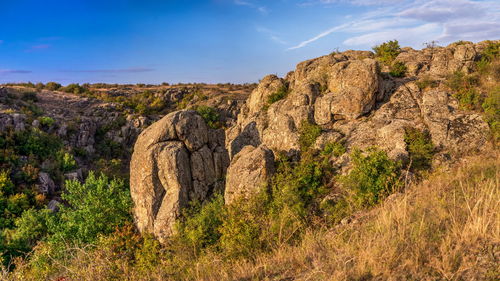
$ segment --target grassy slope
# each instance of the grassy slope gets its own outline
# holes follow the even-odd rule
[[[81,249],[59,266],[59,275],[68,278],[63,280],[498,280],[500,272],[498,261],[500,250],[500,176],[500,159],[497,151],[487,156],[483,155],[465,159],[450,171],[435,172],[423,183],[410,187],[406,193],[393,196],[377,207],[361,215],[351,223],[309,232],[299,246],[284,246],[270,253],[260,255],[252,260],[227,260],[216,254],[208,254],[195,261],[181,258],[160,261],[153,267],[147,266],[147,262],[131,264],[106,249],[89,250]],[[21,280],[29,280],[28,276],[22,276]],[[22,266],[17,272],[23,273]],[[154,245],[149,250],[154,253]],[[175,267],[182,270],[171,270]],[[159,258],[152,254],[151,258]]]

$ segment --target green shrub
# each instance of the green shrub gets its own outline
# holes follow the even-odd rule
[[[55,220],[50,223],[50,240],[56,242],[72,242],[77,244],[90,243],[95,241],[99,234],[108,234],[114,231],[117,226],[121,226],[130,220],[130,209],[132,204],[129,191],[123,181],[117,179],[109,180],[106,176],[102,174],[98,177],[91,171],[83,184],[76,180],[66,181],[65,190],[61,197],[68,204],[61,206],[59,211]]]
[[[45,85],[45,89],[52,91],[55,91],[61,88],[62,87],[61,84],[54,82],[49,82]]]
[[[269,106],[274,103],[285,98],[288,94],[289,93],[289,89],[288,84],[284,84],[286,85],[281,86],[277,91],[268,96],[267,101],[267,106]]]
[[[407,69],[406,65],[402,62],[398,61],[395,61],[391,66],[389,74],[394,77],[404,77],[406,73]]]
[[[198,112],[205,121],[210,128],[217,129],[221,127],[220,120],[220,115],[217,111],[217,110],[211,107],[207,106],[197,106],[195,110]]]
[[[390,160],[385,152],[374,148],[367,151],[365,156],[360,150],[355,150],[351,155],[353,166],[352,170],[345,176],[339,177],[345,188],[350,191],[354,205],[357,207],[364,207],[371,206],[377,203],[383,198],[399,188],[401,183],[399,178],[400,172],[400,163]]]
[[[405,131],[404,140],[407,146],[407,150],[409,154],[411,163],[411,168],[416,171],[425,170],[430,168],[432,163],[432,159],[434,155],[435,149],[428,131],[421,131],[417,129],[413,128],[407,128]]]
[[[315,142],[317,138],[321,135],[321,131],[322,131],[321,127],[315,124],[310,122],[307,120],[303,120],[300,126],[299,127],[299,144],[302,150],[304,151],[311,147]]]
[[[38,118],[39,121],[42,126],[50,127],[54,124],[55,120],[52,118],[47,116],[43,116]]]
[[[68,172],[73,170],[77,168],[77,164],[75,159],[73,155],[63,150],[61,150],[57,152],[56,157],[57,161],[59,164],[59,169],[63,172]]]
[[[346,150],[345,146],[342,143],[338,142],[332,142],[326,144],[322,152],[320,152],[324,155],[329,155],[331,154],[335,156],[335,157],[339,157],[343,155],[346,151]]]
[[[500,86],[498,86],[489,92],[482,105],[484,111],[486,116],[486,120],[490,127],[494,142],[496,143],[500,142]]]
[[[482,98],[481,94],[478,92],[477,87],[479,85],[479,81],[478,77],[471,75],[465,75],[463,72],[457,71],[447,77],[446,84],[453,91],[453,95],[459,102],[461,108],[470,110],[479,109],[481,108]]]
[[[198,253],[201,249],[215,244],[221,236],[219,229],[223,221],[224,199],[222,195],[217,195],[208,202],[203,203],[197,202],[193,202],[189,209],[185,212],[183,221],[178,224],[178,236],[193,249],[194,253]]]
[[[263,233],[266,229],[267,211],[267,200],[257,196],[246,200],[241,199],[237,202],[234,202],[224,210],[224,218],[221,226],[219,230],[221,237],[218,245],[224,256],[232,258],[241,257],[251,257],[264,249],[265,241]]]
[[[394,41],[389,41],[377,46],[373,47],[374,53],[375,51],[375,56],[381,61],[389,65],[393,62],[396,57],[400,54],[401,50],[400,46],[397,40],[392,40]]]
[[[76,83],[77,84],[73,83],[61,88],[60,90],[65,91],[63,92],[70,93],[77,94],[77,95],[86,93],[88,90],[85,88]]]
[[[62,146],[62,142],[58,137],[50,135],[38,129],[34,128],[30,131],[23,131],[16,133],[15,137],[16,147],[17,152],[23,155],[33,155],[37,156],[41,159],[46,158],[55,154]]]
[[[14,185],[11,180],[10,177],[10,171],[7,171],[3,170],[1,171],[0,172],[0,195],[9,195],[13,193],[14,191]]]

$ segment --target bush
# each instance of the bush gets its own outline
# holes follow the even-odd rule
[[[62,87],[61,84],[54,82],[49,82],[45,85],[45,89],[52,91],[55,91],[61,88]]]
[[[315,142],[317,138],[321,135],[321,131],[322,131],[321,127],[308,121],[309,120],[304,120],[301,124],[299,128],[299,144],[302,150],[304,151],[311,147]]]
[[[400,163],[390,160],[385,152],[374,148],[367,151],[365,156],[360,150],[355,150],[351,155],[353,166],[352,170],[346,175],[339,178],[343,185],[351,194],[353,202],[356,207],[364,207],[371,206],[377,203],[383,198],[399,188],[401,183],[399,179],[400,171]]]
[[[381,61],[389,65],[393,62],[395,58],[399,55],[401,51],[400,46],[397,40],[392,40],[394,41],[389,41],[377,46],[373,47],[374,53],[375,51],[375,56]]]
[[[486,116],[486,119],[490,127],[492,134],[494,142],[496,143],[500,142],[500,86],[498,86],[489,92],[488,97],[486,97],[482,106]]]
[[[466,75],[462,72],[458,71],[448,76],[446,81],[446,85],[452,90],[454,91],[453,95],[459,102],[461,108],[470,110],[479,109],[481,108],[482,98],[480,94],[477,89],[479,82],[477,77],[472,75]]]
[[[215,244],[221,236],[219,229],[223,221],[224,199],[222,195],[216,195],[211,201],[203,203],[197,202],[193,202],[190,208],[185,212],[183,221],[177,225],[179,238],[183,240],[183,242],[192,247],[194,254],[198,253],[201,249]]]
[[[345,146],[341,143],[337,142],[333,142],[331,143],[327,143],[321,153],[324,155],[329,155],[331,154],[335,156],[335,157],[339,157],[343,155],[346,151],[346,150]]]
[[[57,152],[56,157],[57,161],[59,164],[59,169],[63,172],[68,172],[73,170],[77,168],[77,164],[75,159],[73,155],[63,150],[61,150]]]
[[[201,115],[207,124],[210,128],[217,129],[221,127],[221,125],[219,121],[220,119],[220,115],[217,111],[217,110],[211,107],[207,106],[198,106],[197,108],[196,106],[196,111]]]
[[[411,168],[416,171],[425,170],[430,168],[432,163],[432,158],[433,158],[435,149],[431,139],[430,134],[426,131],[421,131],[417,129],[413,128],[407,128],[405,131],[404,140],[407,146],[407,150],[409,154],[411,163]]]
[[[53,118],[46,116],[41,116],[43,117],[39,117],[38,120],[42,126],[50,127],[54,124],[55,120]]]
[[[113,232],[117,226],[120,226],[131,220],[130,215],[131,201],[130,194],[123,181],[115,179],[109,180],[103,173],[97,178],[92,171],[83,184],[76,180],[67,181],[65,186],[66,190],[61,197],[68,205],[62,205],[56,219],[50,223],[50,240],[56,242],[72,242],[77,244],[90,243],[95,241],[99,234],[108,234]]]
[[[284,84],[286,85],[281,86],[277,91],[268,96],[267,101],[267,107],[276,102],[283,99],[288,95],[289,91],[289,89],[288,84]]]
[[[78,84],[72,83],[74,84],[70,84],[65,87],[62,87],[61,90],[67,93],[80,94],[84,94],[88,90]]]
[[[404,77],[406,73],[407,69],[406,65],[403,62],[397,61],[392,64],[389,74],[394,77]]]
[[[24,131],[16,133],[15,137],[16,147],[17,152],[23,155],[33,155],[37,156],[41,159],[46,158],[55,154],[62,146],[62,142],[58,137],[50,135],[40,130],[34,128],[30,131]]]

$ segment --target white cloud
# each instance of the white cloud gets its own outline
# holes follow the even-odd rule
[[[410,45],[414,47],[421,47],[422,43],[437,40],[443,45],[461,39],[475,41],[490,39],[496,39],[500,37],[500,1],[448,0],[418,0],[414,1],[378,0],[356,0],[352,1],[338,0],[316,0],[316,3],[329,4],[347,3],[355,5],[382,5],[381,9],[375,9],[360,16],[351,17],[357,19],[346,24],[335,26],[311,38],[301,42],[288,50],[302,48],[335,32],[341,32],[345,34],[351,34],[350,38],[344,40],[343,44],[349,46],[367,45],[372,46],[388,40],[397,39],[406,45]]]

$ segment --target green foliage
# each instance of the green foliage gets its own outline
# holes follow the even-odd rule
[[[304,120],[301,124],[299,128],[299,144],[301,148],[301,150],[305,151],[306,150],[314,144],[317,138],[321,135],[321,131],[322,131],[321,127],[315,124],[308,121],[309,120]]]
[[[430,168],[432,163],[432,159],[434,155],[435,149],[428,131],[421,131],[417,129],[413,128],[406,128],[404,138],[404,140],[407,146],[407,150],[409,153],[411,164],[412,170],[418,171],[425,170]]]
[[[14,185],[11,180],[10,177],[10,171],[7,171],[4,170],[0,171],[0,195],[11,194],[14,192]]]
[[[286,85],[281,86],[277,91],[268,96],[267,101],[267,107],[276,102],[283,99],[287,96],[289,92],[289,88],[288,84],[284,84]]]
[[[389,74],[394,77],[404,77],[406,73],[407,69],[406,65],[402,62],[398,61],[395,61],[391,66]]]
[[[429,88],[435,88],[439,86],[439,82],[433,79],[429,76],[424,76],[414,83],[420,88],[418,89],[423,90]]]
[[[87,91],[88,93],[88,89],[87,89],[83,87],[78,84],[73,83],[59,89],[67,93],[72,93],[77,95],[86,93]]]
[[[497,58],[500,56],[500,43],[495,43],[490,41],[488,44],[481,53],[481,57],[479,61],[476,62],[476,64],[477,68],[480,73],[484,74],[488,72],[492,62]]]
[[[77,163],[72,154],[63,150],[61,150],[57,152],[56,157],[58,164],[59,162],[59,167],[62,172],[68,172],[73,170],[77,168]]]
[[[47,116],[43,116],[38,118],[39,121],[42,126],[50,127],[54,124],[55,120],[52,118]]]
[[[377,203],[383,198],[399,188],[401,183],[399,179],[400,171],[400,163],[390,160],[385,152],[377,149],[369,149],[365,156],[360,150],[356,150],[351,154],[353,165],[352,170],[346,175],[341,177],[340,180],[343,184],[345,188],[351,192],[354,205],[358,207],[364,207],[371,206]]]
[[[486,119],[490,127],[491,132],[493,137],[493,141],[496,143],[500,142],[500,85],[491,90],[487,97],[486,97],[482,106],[486,116]]]
[[[321,151],[322,155],[329,155],[331,154],[335,156],[335,157],[339,157],[343,155],[346,151],[346,149],[344,145],[342,143],[338,142],[332,142],[326,144],[322,152]]]
[[[195,100],[206,100],[208,97],[199,89],[195,89],[194,91],[185,95],[182,99],[182,100],[177,103],[177,109],[183,109],[187,108],[190,103]]]
[[[248,200],[241,199],[233,203],[224,210],[224,217],[223,222],[219,230],[221,237],[218,246],[221,250],[224,256],[232,258],[237,257],[251,257],[264,249],[265,240],[264,233],[265,232],[268,218],[268,200],[265,199],[266,193],[263,193]]]
[[[217,111],[217,110],[211,107],[207,106],[197,106],[195,110],[201,115],[207,124],[210,128],[217,129],[221,127],[220,120],[220,115]]]
[[[397,40],[392,40],[394,41],[389,41],[373,47],[374,53],[375,51],[375,56],[381,61],[389,65],[393,62],[396,57],[400,54],[401,50],[400,46]]]
[[[480,94],[477,89],[479,82],[477,77],[472,75],[466,75],[462,72],[458,71],[448,76],[446,81],[446,85],[454,91],[453,95],[459,102],[461,108],[471,110],[477,109],[481,108],[482,98]]]
[[[38,100],[37,93],[29,91],[27,92],[23,92],[21,95],[21,99],[28,102],[37,102]]]
[[[49,82],[45,85],[45,89],[50,91],[54,91],[58,90],[62,87],[61,84],[54,82]]]
[[[38,129],[34,128],[30,131],[24,131],[18,132],[15,136],[16,148],[17,152],[23,155],[33,155],[37,156],[41,159],[46,158],[54,154],[62,147],[62,143],[60,139],[55,136],[50,135]]]
[[[62,195],[62,199],[69,205],[62,205],[55,221],[51,222],[50,227],[51,234],[50,241],[60,242],[71,241],[77,244],[88,243],[94,242],[99,234],[108,234],[114,231],[116,227],[121,225],[130,220],[130,216],[131,200],[129,192],[123,181],[115,179],[109,180],[103,173],[97,178],[92,171],[83,184],[75,180],[66,182],[66,190]]]
[[[202,203],[198,202],[193,202],[189,209],[185,212],[183,221],[178,226],[178,235],[187,245],[191,246],[195,253],[202,249],[215,244],[219,239],[221,235],[219,228],[222,224],[223,220],[224,200],[223,195],[215,195],[210,201]]]

